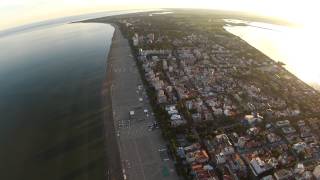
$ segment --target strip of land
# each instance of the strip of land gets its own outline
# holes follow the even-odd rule
[[[174,169],[172,161],[168,160],[165,142],[161,136],[161,132],[155,128],[154,129],[148,128],[155,120],[152,115],[150,106],[143,86],[127,39],[124,38],[116,25],[112,45],[109,54],[107,71],[108,69],[106,84],[105,82],[104,100],[106,104],[112,102],[112,107],[107,110],[105,114],[106,146],[108,170],[107,171],[107,179],[117,179],[144,180],[155,179],[153,180],[170,179],[178,179]],[[128,115],[130,111],[134,112],[133,116]]]
[[[289,179],[295,177],[303,178],[304,174],[311,176],[311,170],[317,171],[319,162],[319,133],[315,131],[318,125],[319,103],[319,94],[312,88],[287,71],[281,63],[274,61],[238,37],[231,34],[224,29],[225,23],[222,19],[204,14],[177,13],[172,14],[141,16],[114,19],[114,23],[118,24],[125,37],[132,38],[131,47],[137,59],[140,71],[148,86],[148,94],[165,138],[170,142],[169,146],[175,160],[177,172],[187,179],[207,180],[212,179],[260,179],[264,177],[268,179]],[[298,166],[308,167],[309,171],[302,170],[297,174],[297,169],[291,171]]]
[[[287,179],[292,176],[291,169],[300,164],[314,170],[318,169],[319,155],[318,134],[315,130],[319,112],[319,93],[287,71],[281,63],[274,61],[238,37],[231,34],[224,29],[226,22],[217,16],[200,13],[192,14],[184,12],[177,12],[172,14],[158,15],[150,14],[146,16],[119,17],[108,20],[119,26],[124,36],[131,39],[130,45],[116,27],[114,46],[118,47],[111,51],[112,86],[111,93],[114,123],[117,136],[124,179],[148,179],[177,178],[168,157],[168,151],[157,129],[159,123],[176,166],[176,171],[186,179],[206,180],[211,179],[258,179],[273,176],[277,179]],[[157,120],[157,124],[152,114],[149,105],[149,98]],[[91,22],[109,22],[104,17]],[[142,85],[137,69],[140,73],[147,90]]]
[[[104,115],[105,137],[106,159],[107,169],[106,173],[107,179],[114,180],[119,180],[123,179],[119,151],[117,144],[117,139],[115,134],[115,130],[113,120],[113,115],[112,106],[111,99],[112,101],[111,94],[111,89],[113,73],[112,68],[112,63],[115,62],[116,58],[115,52],[119,47],[117,42],[119,37],[117,35],[116,30],[113,37],[113,42],[110,49],[109,54],[107,66],[107,74],[106,79],[103,85],[102,98],[103,96],[103,103],[104,107],[107,107],[105,112]]]

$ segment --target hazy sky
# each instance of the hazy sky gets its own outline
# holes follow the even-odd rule
[[[320,14],[317,9],[318,5],[317,0],[159,0],[155,1],[149,0],[0,0],[0,30],[20,25],[38,21],[67,16],[93,12],[119,10],[149,8],[163,8],[167,7],[180,8],[195,8],[218,9],[234,10],[247,11],[257,13],[264,15],[275,16],[299,22],[309,22],[319,16]]]

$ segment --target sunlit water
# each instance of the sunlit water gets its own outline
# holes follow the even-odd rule
[[[238,26],[233,24],[225,27],[226,30],[240,37],[259,50],[274,60],[283,62],[286,64],[286,68],[302,80],[318,89],[320,86],[320,49],[319,47],[320,37],[317,31],[311,28],[294,27],[290,27],[278,25],[256,22],[247,22],[239,20],[226,20],[227,22],[238,23],[244,23],[248,26]]]
[[[163,11],[165,12],[160,12],[150,13],[149,16],[158,15],[162,15],[171,14],[174,12],[168,11]]]

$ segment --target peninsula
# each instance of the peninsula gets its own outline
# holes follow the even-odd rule
[[[107,148],[116,145],[119,149],[121,168],[117,166],[111,167],[121,169],[123,179],[178,179],[178,176],[188,179],[208,180],[215,179],[274,179],[311,178],[320,176],[320,151],[319,136],[320,94],[311,87],[297,78],[278,63],[263,54],[238,37],[227,32],[223,27],[226,23],[220,16],[200,11],[175,11],[171,13],[145,13],[96,19],[85,22],[114,23],[115,31],[108,67],[112,77],[109,83],[112,106],[113,128],[109,119],[104,120],[109,123],[106,127],[106,132],[115,134],[106,137],[116,139],[117,143],[107,144]]]

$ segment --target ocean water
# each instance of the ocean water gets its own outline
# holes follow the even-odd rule
[[[23,25],[21,25],[7,29],[0,29],[0,37],[27,31],[32,30],[36,28],[43,27],[47,27],[74,22],[83,21],[85,20],[98,18],[103,17],[113,16],[127,14],[152,11],[158,11],[162,9],[149,9],[147,10],[131,10],[111,11],[99,12],[93,13],[70,16],[59,18],[42,21]]]
[[[104,24],[88,23],[77,23],[73,24],[63,24],[36,29],[0,37],[0,175],[0,179],[14,180],[29,179],[35,180],[80,179],[104,179],[106,169],[104,147],[104,138],[101,101],[101,87],[106,75],[107,57],[114,30],[112,26]]]
[[[225,29],[229,32],[241,38],[271,58],[276,61],[280,61],[286,64],[285,68],[305,82],[320,90],[320,57],[318,43],[320,41],[320,37],[315,26],[309,27],[307,26],[291,27],[283,25],[277,25],[268,23],[254,22],[232,19],[226,19],[227,25]],[[236,24],[241,23],[241,26]]]

